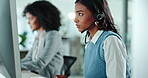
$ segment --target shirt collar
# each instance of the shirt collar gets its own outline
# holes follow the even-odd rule
[[[98,30],[95,34],[91,40],[91,42],[93,42],[95,44],[100,36],[102,34],[103,30]]]

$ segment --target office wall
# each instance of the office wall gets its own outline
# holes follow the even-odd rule
[[[132,37],[130,38],[132,38],[131,42],[132,40],[132,48],[131,48],[133,59],[132,63],[133,71],[133,77],[131,78],[148,78],[148,73],[147,75],[148,69],[148,8],[147,10],[148,4],[147,6],[148,0],[133,0],[133,11],[132,20],[133,20],[132,22],[133,26],[131,32],[132,30]]]

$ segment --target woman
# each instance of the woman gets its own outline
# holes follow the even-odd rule
[[[87,31],[85,38],[86,46],[84,58],[84,74],[85,78],[130,78],[130,74],[128,66],[126,49],[121,37],[118,32],[114,25],[114,23],[113,19],[109,10],[108,4],[107,4],[106,0],[76,0],[75,5],[75,11],[76,15],[74,21],[79,31],[79,32],[84,33],[82,32]],[[88,38],[89,40],[90,41],[86,42]]]
[[[21,60],[21,69],[30,70],[38,73],[43,76],[50,78],[54,78],[55,75],[61,75],[61,69],[63,65],[63,50],[61,37],[58,31],[60,26],[61,26],[60,19],[60,13],[58,9],[53,5],[50,2],[46,1],[37,1],[31,4],[28,4],[25,8],[23,12],[23,16],[27,17],[28,21],[28,25],[29,23],[32,30],[33,31],[38,31],[38,35],[35,40],[32,48],[29,52],[24,59]]]

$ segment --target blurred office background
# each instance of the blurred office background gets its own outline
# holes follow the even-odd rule
[[[148,41],[147,33],[148,33],[147,29],[148,21],[148,11],[146,7],[148,2],[148,0],[107,0],[109,4],[110,8],[112,14],[117,28],[124,40],[126,45],[130,61],[130,63],[132,70],[132,78],[147,78],[148,76],[148,74],[145,73],[148,72],[147,55],[148,55],[147,51]],[[61,11],[62,22],[62,26],[61,27],[60,32],[63,38],[64,47],[65,51],[65,55],[68,55],[77,57],[77,60],[71,69],[71,78],[73,77],[78,78],[84,78],[83,75],[83,58],[84,50],[85,44],[84,46],[83,40],[85,33],[83,34],[79,33],[77,29],[73,20],[74,18],[74,4],[75,0],[48,0],[52,3]],[[18,31],[19,35],[27,36],[26,37],[26,41],[22,44],[26,46],[19,45],[20,51],[23,52],[27,51],[31,48],[33,40],[37,33],[38,32],[33,32],[31,31],[26,18],[22,17],[22,12],[25,6],[29,3],[36,1],[37,0],[16,0],[17,6],[17,15]],[[19,42],[22,40],[19,36]]]

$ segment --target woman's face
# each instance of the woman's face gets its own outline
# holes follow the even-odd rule
[[[38,17],[34,16],[28,12],[27,11],[26,16],[28,20],[28,23],[33,31],[38,29],[39,28],[39,24],[37,20],[37,18]]]
[[[79,2],[75,4],[75,13],[76,15],[74,21],[75,22],[77,27],[79,31],[80,32],[81,32],[90,26],[95,20],[91,13],[84,5]]]

